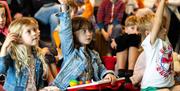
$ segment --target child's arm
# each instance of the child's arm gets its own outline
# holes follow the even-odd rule
[[[151,31],[150,42],[152,44],[154,44],[157,38],[158,34],[159,33],[162,22],[163,13],[165,4],[165,0],[161,0],[156,12],[155,17],[154,21],[153,19],[154,22],[153,27]]]
[[[108,74],[115,74],[114,71],[110,70],[107,70],[102,62],[100,56],[98,55],[100,54],[95,51],[92,51],[95,53],[97,61],[96,59],[96,61],[98,68],[98,72],[96,72],[98,75],[100,79],[102,79]]]
[[[117,49],[117,44],[115,40],[116,39],[112,39],[111,46],[112,49]]]
[[[6,69],[7,70],[9,62],[7,61],[11,61],[10,58],[10,56],[8,56],[8,52],[11,47],[11,43],[14,42],[18,41],[17,40],[17,35],[12,33],[9,33],[6,38],[2,46],[0,53],[0,73],[5,73]]]
[[[140,83],[143,77],[144,71],[146,67],[146,62],[145,58],[146,59],[144,50],[143,53],[142,51],[138,58],[134,67],[133,77],[132,75],[130,78],[131,80],[134,85],[137,85],[135,84]]]
[[[71,53],[72,53],[74,45],[72,32],[72,27],[70,15],[68,10],[67,1],[68,0],[60,0],[58,1],[62,4],[60,6],[61,12],[58,13],[58,17],[60,21],[60,29],[61,31],[59,32],[59,36],[61,40],[61,44],[62,54],[67,56],[68,55]]]
[[[19,39],[17,39],[17,35],[13,33],[9,33],[6,38],[2,46],[0,53],[0,57],[6,56],[8,54],[8,50],[11,46],[11,42],[15,42]]]
[[[167,0],[167,4],[171,5],[180,6],[180,0]]]

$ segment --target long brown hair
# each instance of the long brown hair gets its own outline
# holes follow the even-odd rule
[[[80,30],[83,29],[88,29],[90,31],[94,32],[94,28],[91,22],[85,18],[83,17],[75,17],[73,18],[72,19],[72,28],[73,34],[74,38],[73,36],[74,40],[75,48],[79,48],[81,45],[76,37],[75,32]],[[93,39],[92,41],[88,46],[87,44],[88,48],[93,49]]]

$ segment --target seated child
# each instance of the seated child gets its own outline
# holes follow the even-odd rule
[[[68,10],[67,2],[62,0],[59,0],[61,4],[61,10],[62,10],[58,15],[59,18],[61,23],[60,24],[60,31],[59,33],[61,41],[61,46],[63,57],[64,61],[63,59],[62,67],[60,71],[56,77],[52,85],[56,86],[61,90],[66,90],[70,84],[70,81],[73,80],[81,81],[84,83],[87,81],[91,80],[98,81],[102,79],[105,79],[111,81],[112,85],[116,80],[116,76],[115,76],[113,71],[108,71],[102,63],[100,57],[98,53],[94,51],[92,46],[91,46],[93,35],[93,27],[91,23],[86,18],[80,17],[74,17],[71,22],[71,19]],[[47,89],[49,88],[44,88]]]
[[[126,78],[126,82],[128,83],[130,82],[129,77],[132,76],[135,63],[137,58],[139,54],[138,49],[141,41],[141,37],[139,33],[138,32],[138,28],[139,18],[136,16],[130,16],[126,19],[125,24],[125,32],[119,36],[120,37],[114,38],[116,39],[112,41],[111,46],[112,48],[116,49],[117,64],[118,74],[119,77],[124,77]],[[126,69],[126,63],[128,63],[128,67],[127,72]],[[128,62],[127,61],[128,59]]]
[[[141,90],[144,91],[149,91],[150,89],[153,91],[162,91],[166,90],[168,91],[174,89],[174,74],[172,54],[172,47],[170,44],[170,43],[167,38],[167,32],[165,28],[166,18],[164,17],[162,22],[163,12],[163,11],[165,4],[165,0],[161,0],[159,5],[154,19],[156,21],[151,22],[151,25],[153,25],[150,32],[143,42],[142,41],[142,46],[144,50],[145,60],[146,65],[145,63],[146,69],[145,67],[144,72],[141,84]],[[144,32],[150,30],[143,30],[145,31],[141,31],[140,30],[141,34],[145,34]]]
[[[37,91],[38,89],[43,87],[43,80],[47,78],[48,76],[48,70],[47,65],[44,58],[45,54],[43,53],[41,47],[40,49],[38,45],[39,43],[39,32],[38,25],[37,21],[33,18],[29,17],[22,17],[24,18],[17,19],[12,22],[8,28],[9,32],[2,46],[0,53],[0,74],[6,74],[6,78],[3,87],[6,91]]]

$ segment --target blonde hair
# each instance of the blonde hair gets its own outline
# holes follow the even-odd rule
[[[18,75],[21,71],[24,68],[29,66],[28,62],[32,61],[29,56],[28,54],[28,50],[26,45],[23,45],[19,46],[18,43],[14,42],[11,43],[12,48],[11,46],[11,51],[10,56],[11,56],[13,60],[15,60],[16,75],[18,76]],[[19,38],[21,38],[23,32],[24,27],[35,27],[33,28],[37,29],[39,28],[38,23],[34,18],[30,17],[22,17],[24,18],[17,19],[12,22],[9,27],[9,31],[10,33],[14,33],[18,35]],[[48,73],[48,67],[45,61],[45,56],[44,58],[45,54],[41,52],[43,51],[42,50],[38,45],[36,46],[32,46],[32,53],[40,59],[42,63],[43,69],[43,77],[47,77]]]
[[[155,15],[154,13],[150,13],[145,15],[141,17],[140,16],[140,20],[139,24],[138,29],[141,34],[142,38],[143,41],[146,36],[146,32],[150,32],[152,27],[153,27],[153,23]]]
[[[132,15],[128,17],[125,21],[125,28],[126,26],[139,25],[139,17],[135,16],[136,15]]]
[[[135,26],[139,26],[139,17],[134,15],[130,15],[132,16],[127,17],[125,21],[125,26],[122,26],[122,30],[124,30],[120,33],[123,34],[125,33],[125,27],[137,25]],[[137,29],[137,31],[138,31],[138,30]]]

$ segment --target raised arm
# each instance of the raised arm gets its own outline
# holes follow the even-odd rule
[[[167,3],[167,4],[171,5],[180,6],[180,0],[168,0]]]
[[[67,1],[68,0],[59,0],[60,4],[61,4],[60,7],[61,11],[62,12],[58,13],[58,15],[60,22],[60,30],[59,34],[61,41],[61,46],[62,52],[65,58],[66,57],[74,50],[74,44],[73,40],[72,27],[70,15],[68,10]]]
[[[152,31],[151,29],[151,33],[150,40],[151,44],[154,44],[157,38],[158,34],[159,33],[162,22],[164,8],[165,4],[165,0],[161,0],[159,5],[158,6],[155,16],[155,19],[152,21],[154,21]]]

